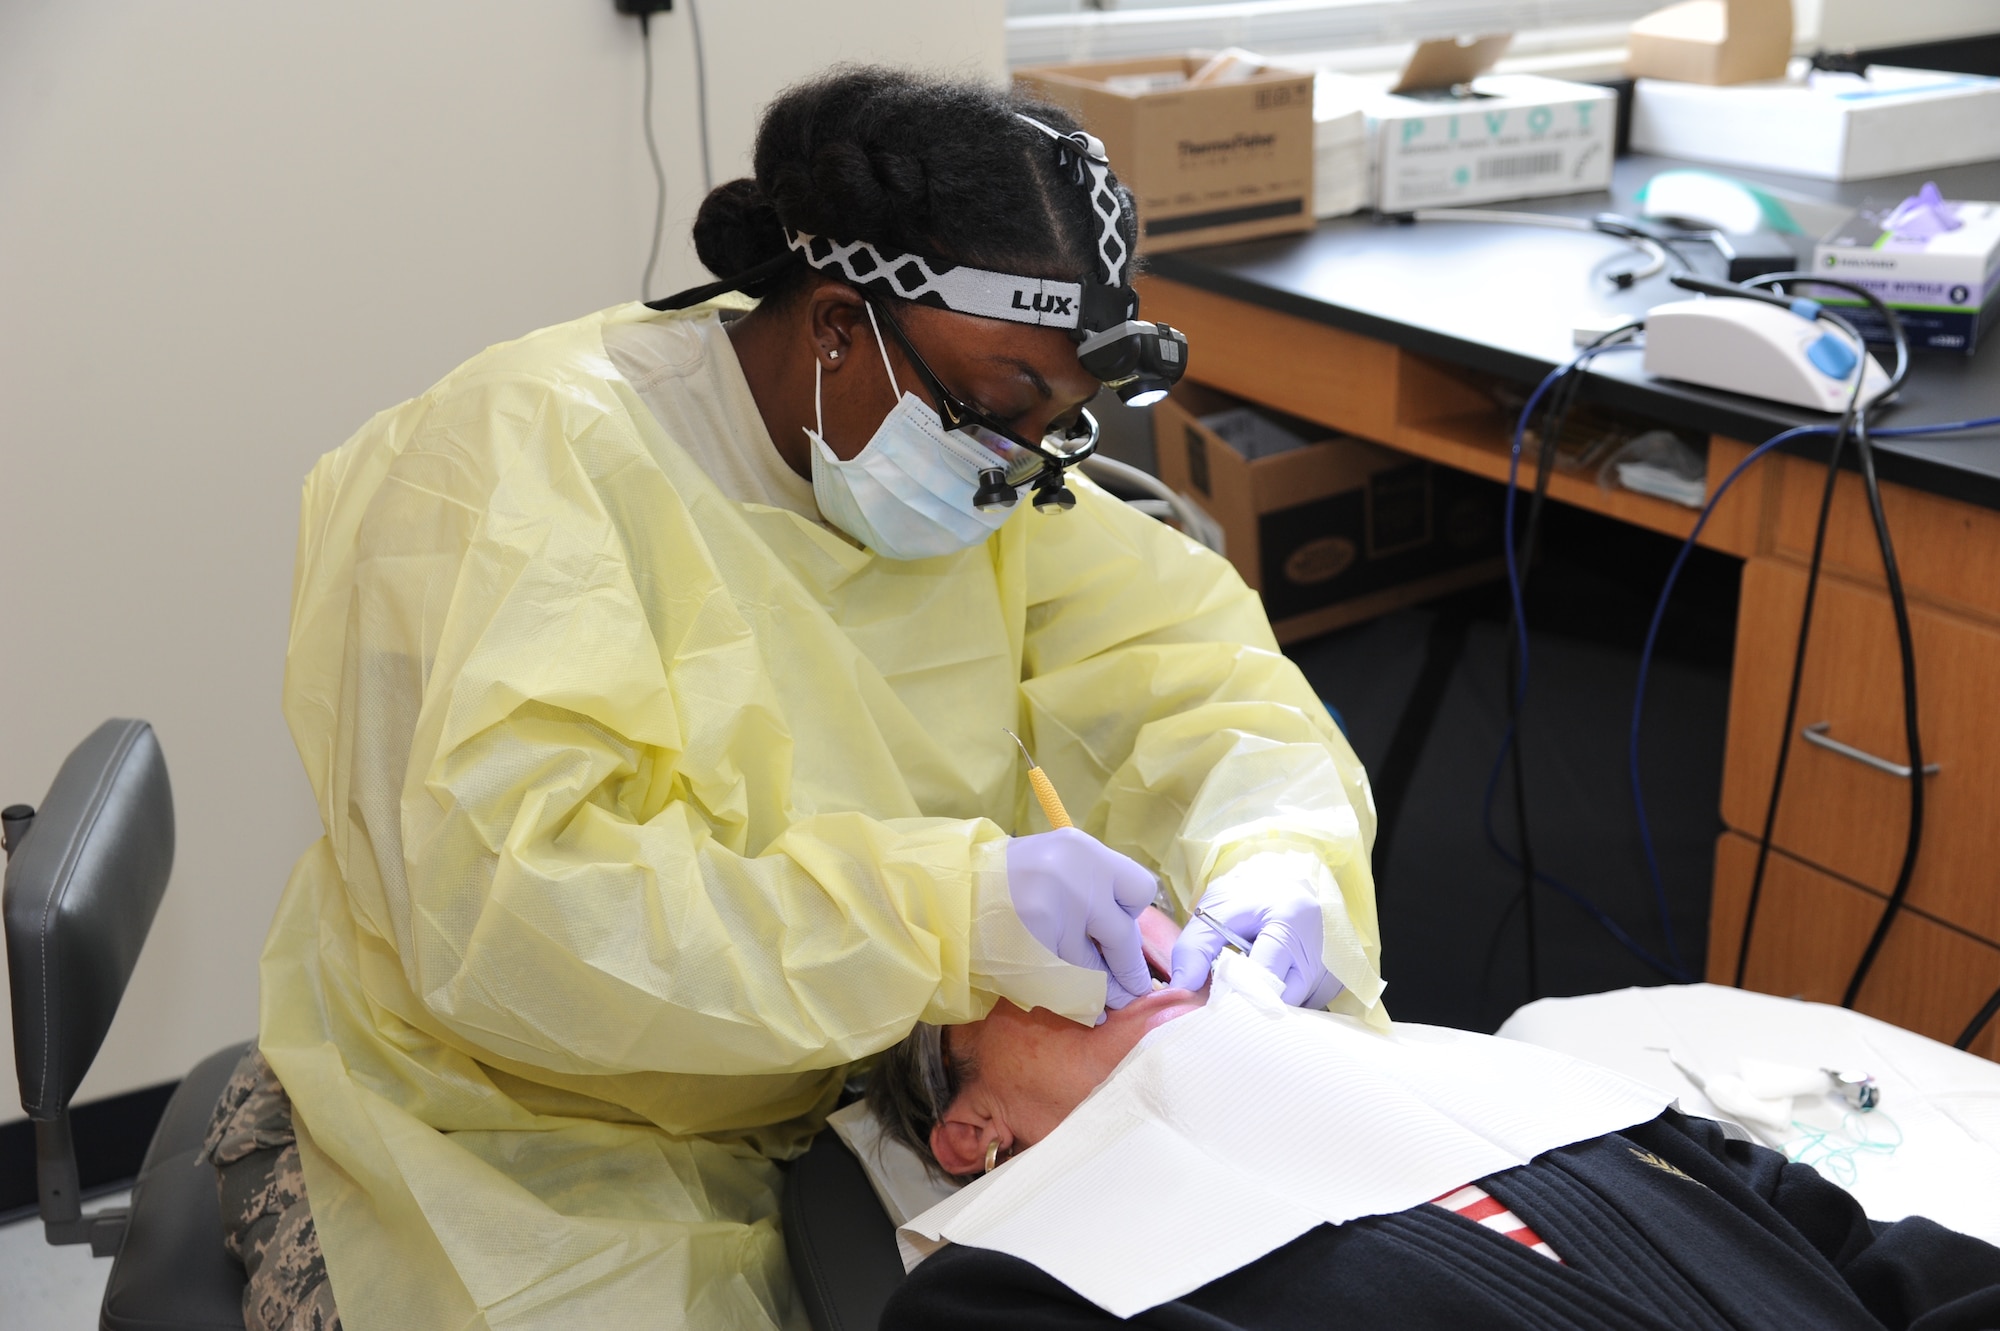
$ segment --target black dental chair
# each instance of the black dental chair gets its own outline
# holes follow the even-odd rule
[[[874,1331],[886,1302],[905,1275],[891,1222],[868,1182],[860,1163],[831,1129],[822,1131],[805,1154],[787,1169],[783,1201],[783,1227],[794,1282],[814,1331]]]
[[[100,1315],[102,1331],[242,1331],[243,1270],[224,1252],[215,1175],[198,1154],[211,1111],[246,1044],[234,1044],[201,1061],[173,1094],[144,1157],[128,1209],[83,1210],[69,1124],[69,1103],[103,1042],[168,882],[174,847],[172,796],[164,761],[150,725],[138,720],[111,720],[102,725],[67,757],[39,810],[16,804],[5,810],[5,930],[16,1060],[24,1110],[35,1126],[38,1199],[46,1237],[51,1244],[89,1243],[94,1254],[113,1258]]]

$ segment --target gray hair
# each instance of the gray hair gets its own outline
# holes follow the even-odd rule
[[[975,1064],[966,1055],[949,1050],[941,1027],[919,1022],[903,1040],[884,1053],[869,1076],[865,1100],[887,1136],[911,1148],[936,1177],[949,1178],[932,1153],[930,1134],[962,1087],[977,1076]]]

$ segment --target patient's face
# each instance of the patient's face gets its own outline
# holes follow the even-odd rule
[[[1026,1012],[1002,1000],[984,1020],[949,1028],[945,1035],[954,1059],[969,1058],[973,1070],[931,1134],[932,1150],[940,1165],[952,1174],[978,1173],[984,1166],[987,1145],[997,1140],[1002,1159],[1041,1140],[1100,1084],[1146,1032],[1204,1005],[1208,994],[1162,988],[1110,1014],[1100,1026],[1085,1026],[1042,1009]]]

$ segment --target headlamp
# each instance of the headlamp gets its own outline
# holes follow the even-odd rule
[[[1129,281],[1129,259],[1120,225],[1124,215],[1126,197],[1118,191],[1101,141],[1081,130],[1066,135],[1026,115],[1018,117],[1056,142],[1059,166],[1071,170],[1076,185],[1087,190],[1100,224],[1097,271],[1081,285],[1078,320],[1071,328],[1082,366],[1129,405],[1148,406],[1164,397],[1186,368],[1188,345],[1185,335],[1168,325],[1137,319],[1139,300]]]
[[[1115,391],[1128,405],[1145,406],[1161,400],[1180,377],[1186,365],[1188,343],[1184,334],[1168,325],[1136,320],[1129,320],[1092,334],[1079,345],[1077,357],[1086,370]]]

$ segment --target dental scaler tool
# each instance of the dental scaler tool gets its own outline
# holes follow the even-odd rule
[[[1251,943],[1226,926],[1213,915],[1198,905],[1192,909],[1192,914],[1205,922],[1221,936],[1228,948],[1247,958],[1251,951]]]

